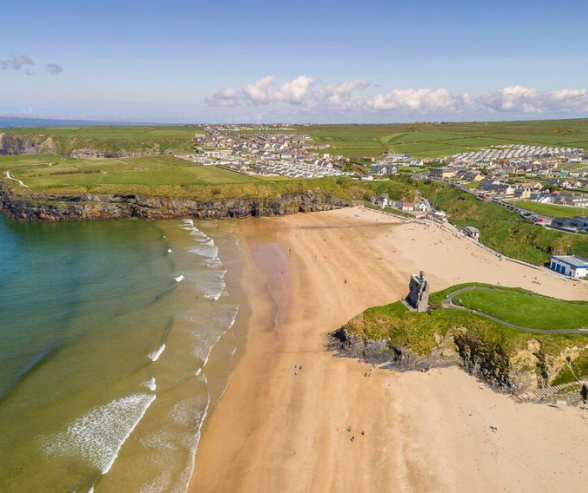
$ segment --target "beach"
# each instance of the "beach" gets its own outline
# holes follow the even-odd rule
[[[336,358],[324,349],[325,336],[368,307],[394,302],[407,294],[409,274],[425,271],[434,292],[456,283],[475,281],[522,287],[539,293],[567,299],[588,299],[587,283],[571,281],[543,269],[536,269],[500,258],[469,241],[437,227],[398,220],[366,209],[355,208],[330,212],[245,220],[237,224],[237,234],[245,262],[241,281],[247,301],[248,329],[245,346],[226,390],[205,421],[189,489],[195,492],[456,491],[583,491],[587,474],[582,458],[588,438],[588,415],[580,410],[517,403],[513,398],[494,392],[457,367],[423,373],[400,373],[372,368],[352,360]]]

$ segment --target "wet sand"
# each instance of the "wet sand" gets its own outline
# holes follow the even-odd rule
[[[458,369],[435,370],[428,373],[398,373],[374,369],[370,378],[362,376],[369,369],[355,361],[334,358],[323,349],[325,335],[368,307],[392,302],[406,296],[408,275],[424,269],[435,291],[459,282],[480,281],[520,287],[567,299],[588,299],[587,283],[573,282],[551,273],[503,260],[441,229],[399,221],[368,210],[351,209],[332,212],[240,221],[238,234],[246,261],[242,282],[250,306],[246,347],[225,393],[205,424],[190,488],[194,492],[251,492],[492,491],[583,491],[587,473],[583,458],[588,446],[588,416],[577,409],[562,410],[531,404],[518,404],[509,397],[495,393]]]

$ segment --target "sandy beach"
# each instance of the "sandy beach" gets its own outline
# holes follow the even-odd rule
[[[335,329],[366,308],[396,301],[406,295],[409,275],[424,269],[435,291],[460,282],[476,281],[523,287],[544,294],[569,299],[588,299],[586,283],[570,281],[552,273],[501,259],[468,241],[436,227],[400,221],[366,209],[348,209],[331,212],[239,221],[237,232],[246,262],[242,282],[250,308],[246,348],[224,394],[205,423],[190,487],[190,492],[394,492],[585,491],[588,472],[584,458],[588,445],[588,414],[576,409],[560,409],[530,404],[519,404],[508,396],[495,393],[459,369],[434,370],[428,373],[398,373],[374,369],[370,378],[362,376],[369,368],[355,361],[335,358],[323,349],[326,333]]]

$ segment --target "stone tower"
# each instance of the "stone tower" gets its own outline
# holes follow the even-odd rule
[[[429,290],[429,283],[422,270],[419,275],[412,274],[410,278],[409,293],[407,299],[409,305],[416,309],[417,312],[425,312],[428,310]]]

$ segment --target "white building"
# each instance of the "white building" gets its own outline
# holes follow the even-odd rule
[[[588,276],[588,260],[574,255],[565,255],[563,256],[553,256],[551,260],[550,269],[551,269],[563,275],[575,278],[580,278]]]

